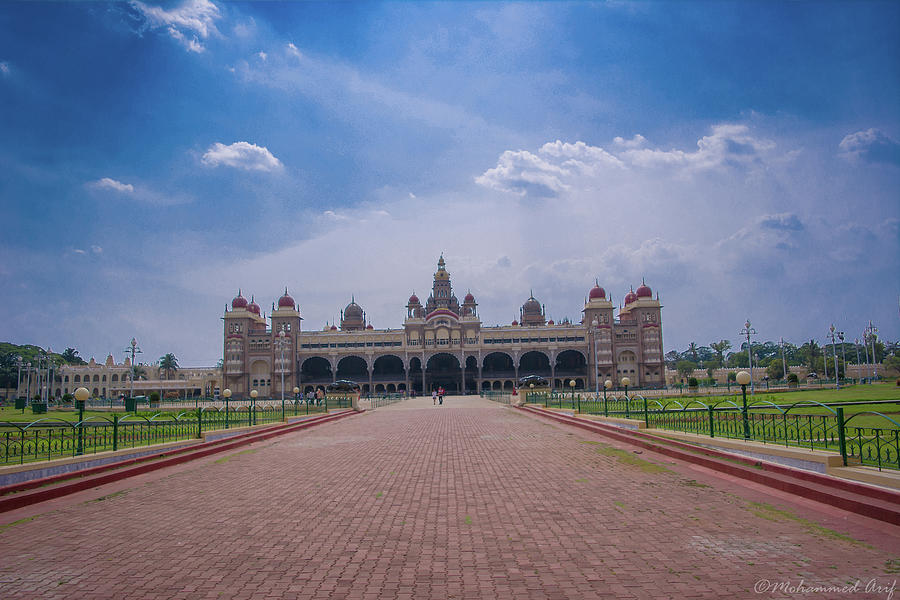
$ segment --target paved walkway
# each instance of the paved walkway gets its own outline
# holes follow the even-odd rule
[[[220,456],[153,473],[0,516],[0,598],[562,598],[889,598],[887,590],[865,590],[866,585],[889,586],[900,577],[900,528],[740,482],[697,467],[612,442],[591,433],[552,424],[477,398],[448,398],[442,407],[433,407],[430,398],[412,400]],[[860,592],[802,592],[816,586],[845,586],[859,580]],[[753,590],[760,580],[801,590]]]

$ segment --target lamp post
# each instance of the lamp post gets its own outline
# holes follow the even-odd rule
[[[576,383],[574,379],[569,380],[569,385],[571,389],[572,393],[572,404],[573,410],[575,407],[575,389]]]
[[[607,398],[607,391],[612,387],[613,383],[610,379],[606,379],[604,383],[604,390],[603,388],[604,394],[603,402],[604,408],[604,415],[608,417]]]
[[[749,373],[745,371],[739,371],[736,376],[737,383],[741,385],[743,401],[742,416],[745,441],[750,439],[750,431],[748,417],[748,411],[746,393],[747,384],[751,383],[752,379]]]
[[[250,417],[251,425],[256,425],[256,399],[258,396],[258,391],[254,389],[250,393],[252,405],[252,409]]]
[[[286,343],[286,334],[283,329],[278,332],[278,344],[280,348],[280,364],[279,369],[281,372],[281,392],[282,414],[282,421],[285,421],[285,395],[284,378],[285,374],[284,361],[284,347]]]
[[[875,349],[875,342],[877,339],[877,335],[878,329],[873,325],[871,319],[866,329],[865,330],[871,343],[872,352],[871,352],[873,371],[873,380],[878,378],[877,365],[877,361]]]
[[[857,337],[854,341],[857,359],[857,384],[860,380],[860,365],[859,344],[859,340]]]
[[[299,401],[299,395],[300,391],[299,387],[295,386],[292,391],[293,391],[294,399],[294,413],[296,417],[297,411],[297,405]]]
[[[621,382],[624,387],[625,394],[626,408],[626,418],[630,418],[630,403],[628,395],[628,388],[631,382],[629,377],[626,376],[621,379]]]
[[[839,341],[841,342],[842,352],[842,362],[844,366],[844,377],[847,378],[846,367],[846,358],[845,351],[844,336],[844,332],[841,331],[837,333]]]
[[[755,394],[755,389],[753,384],[752,375],[753,366],[752,363],[752,348],[751,335],[755,335],[757,332],[751,325],[749,319],[744,323],[744,328],[740,332],[741,335],[746,335],[747,341],[748,361],[750,373],[749,374],[751,378],[750,382],[751,390],[751,394]]]
[[[832,342],[832,346],[834,363],[834,371],[836,383],[835,385],[835,389],[838,390],[840,389],[840,372],[837,361],[836,346],[836,336],[843,337],[843,332],[836,332],[834,325],[835,324],[831,324],[829,331]]]
[[[20,397],[21,393],[20,389],[21,387],[21,370],[23,363],[20,355],[16,357],[17,373],[17,377],[16,398]]]
[[[26,376],[27,380],[26,389],[26,396],[27,402],[31,403],[31,396],[30,392],[31,386],[31,367],[32,365],[29,361],[26,365]]]
[[[225,400],[226,413],[225,418],[225,428],[228,429],[229,427],[229,402],[231,395],[232,397],[232,392],[230,388],[226,388],[222,391],[222,395]]]
[[[596,318],[591,321],[591,332],[595,363],[594,376],[595,374],[595,400],[599,399],[599,365],[597,343],[597,330],[599,326],[598,320]]]
[[[786,382],[788,372],[787,370],[786,363],[784,345],[784,340],[782,336],[780,341],[781,345],[781,349],[783,368],[783,378]]]
[[[124,351],[126,355],[130,353],[131,363],[130,376],[131,380],[130,397],[134,399],[134,384],[135,362],[135,354],[143,352],[138,346],[135,338],[133,337],[129,346]]]
[[[90,395],[90,393],[86,387],[79,387],[74,393],[78,410],[79,410],[78,437],[76,451],[76,455],[80,455],[83,454],[83,425],[85,404]]]

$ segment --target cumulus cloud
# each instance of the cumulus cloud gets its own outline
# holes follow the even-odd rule
[[[221,17],[218,7],[208,0],[189,0],[179,7],[168,10],[158,6],[152,6],[138,0],[132,0],[130,4],[137,12],[144,21],[144,27],[151,29],[165,29],[168,34],[192,52],[203,52],[206,48],[201,42],[217,32],[214,22]]]
[[[763,163],[775,143],[755,137],[745,125],[721,124],[712,128],[711,134],[698,139],[696,151],[688,152],[679,149],[663,150],[647,147],[649,141],[638,133],[629,140],[619,137],[614,138],[611,151],[580,141],[572,142],[557,141],[545,143],[536,154],[525,150],[508,150],[502,153],[496,166],[486,171],[475,179],[476,183],[492,189],[537,197],[556,197],[571,189],[586,187],[577,179],[586,177],[595,179],[602,183],[609,177],[617,173],[632,172],[634,178],[641,177],[637,169],[668,169],[676,174],[684,175],[721,168],[751,169]]]
[[[89,183],[88,186],[94,189],[103,190],[110,190],[122,193],[132,193],[136,190],[133,185],[120,182],[120,181],[108,177],[104,177],[100,179]]]
[[[873,163],[882,163],[900,165],[900,144],[883,132],[873,127],[864,131],[859,131],[845,136],[839,144],[843,156],[847,159]]]
[[[8,62],[4,61],[0,61],[0,74],[4,75],[4,76],[9,74],[10,72],[10,67]]]
[[[203,164],[212,167],[216,167],[222,165],[247,170],[270,172],[280,169],[283,165],[268,149],[248,142],[241,141],[233,143],[227,146],[221,143],[214,143],[200,159]]]

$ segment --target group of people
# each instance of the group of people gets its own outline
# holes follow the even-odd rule
[[[440,404],[441,405],[443,404],[443,400],[445,393],[444,387],[440,387],[432,391],[433,404],[436,405]]]

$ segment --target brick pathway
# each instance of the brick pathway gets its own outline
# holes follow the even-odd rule
[[[866,584],[887,586],[900,577],[900,528],[761,488],[607,440],[587,432],[558,426],[481,399],[447,399],[441,408],[424,397],[244,449],[1,515],[0,540],[0,598],[517,598],[888,598],[887,591],[864,592]],[[846,585],[860,579],[859,593],[752,592],[759,579],[805,586]]]

